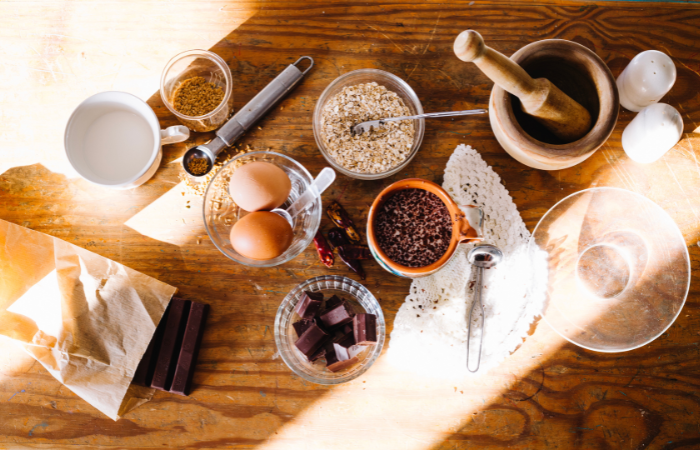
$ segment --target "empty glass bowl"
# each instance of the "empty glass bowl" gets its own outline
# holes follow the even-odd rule
[[[259,151],[239,155],[227,163],[211,180],[205,194],[203,210],[205,228],[214,245],[225,255],[236,262],[253,267],[271,267],[290,261],[306,249],[313,239],[319,227],[322,214],[321,198],[317,197],[313,205],[301,212],[293,219],[294,223],[293,229],[294,235],[291,246],[281,255],[269,260],[256,260],[243,256],[233,249],[230,240],[230,230],[238,220],[248,213],[236,205],[228,194],[229,180],[234,171],[248,162],[262,161],[274,164],[279,167],[289,176],[292,186],[289,197],[280,208],[286,209],[303,193],[307,190],[313,179],[309,172],[298,162],[287,156],[272,152]]]
[[[176,116],[181,123],[194,131],[201,132],[211,131],[220,127],[228,118],[232,110],[233,101],[232,88],[232,77],[229,67],[222,58],[214,53],[203,50],[191,50],[181,53],[172,58],[167,64],[161,76],[160,87],[161,98],[166,107]],[[175,109],[172,102],[174,94],[183,81],[200,75],[208,82],[215,84],[223,89],[224,97],[222,101],[213,111],[201,116],[189,116],[182,114]]]
[[[562,336],[573,343],[588,349],[603,352],[622,352],[640,347],[654,340],[669,328],[679,314],[685,302],[690,282],[690,264],[686,244],[676,224],[664,210],[646,197],[624,189],[605,187],[584,190],[564,198],[545,214],[534,231],[530,244],[533,251],[546,251],[548,258],[548,296],[544,319]]]
[[[374,69],[359,69],[345,74],[337,78],[323,91],[316,104],[313,116],[313,130],[316,143],[324,157],[336,171],[353,178],[371,180],[386,178],[397,173],[406,167],[418,152],[423,139],[425,128],[425,119],[419,119],[413,120],[415,133],[412,147],[408,156],[402,163],[384,172],[378,173],[361,173],[352,171],[342,166],[331,156],[326,147],[322,131],[322,110],[326,103],[343,89],[348,86],[373,82],[385,87],[390,91],[396,92],[412,115],[424,114],[420,100],[410,85],[397,76],[385,71]]]
[[[382,310],[377,300],[367,288],[355,281],[343,276],[320,276],[308,280],[295,287],[283,300],[276,315],[274,329],[276,345],[283,360],[294,373],[309,381],[320,384],[331,385],[343,383],[356,378],[368,370],[381,353],[385,341],[386,327]],[[358,355],[359,362],[347,369],[336,372],[332,372],[325,367],[325,359],[320,359],[312,363],[296,348],[295,343],[297,336],[292,324],[301,319],[293,310],[304,291],[322,292],[326,300],[334,294],[349,301],[356,313],[368,313],[376,315],[377,333],[377,343],[370,346]]]

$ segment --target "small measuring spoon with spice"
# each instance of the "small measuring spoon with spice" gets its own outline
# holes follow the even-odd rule
[[[313,59],[308,56],[302,56],[295,63],[291,64],[275,78],[261,91],[222,126],[216,132],[216,137],[207,144],[200,145],[187,151],[183,158],[183,166],[186,172],[193,176],[204,176],[212,169],[217,156],[223,149],[230,146],[267,113],[298,84],[314,65]],[[309,67],[302,72],[297,66],[304,60],[309,60]],[[206,165],[204,172],[199,172],[204,165],[199,160],[203,160]]]

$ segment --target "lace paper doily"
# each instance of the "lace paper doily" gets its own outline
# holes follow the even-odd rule
[[[459,205],[479,205],[484,211],[484,242],[495,245],[503,251],[504,259],[498,266],[485,271],[483,298],[485,313],[485,332],[479,374],[495,367],[522,343],[535,317],[542,313],[545,300],[546,280],[546,262],[544,253],[529,254],[528,249],[530,235],[513,201],[500,178],[471,146],[459,145],[448,161],[445,171],[443,187]],[[466,369],[467,316],[473,297],[472,268],[467,259],[467,254],[474,244],[460,246],[452,260],[440,271],[428,277],[414,279],[405,302],[397,313],[387,355],[392,364],[403,369],[431,376],[470,374]],[[473,324],[472,337],[472,350],[477,351],[479,334]],[[471,356],[472,368],[476,360]]]

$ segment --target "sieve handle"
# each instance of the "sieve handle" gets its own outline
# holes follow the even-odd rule
[[[473,301],[469,312],[468,321],[468,328],[466,361],[467,369],[471,372],[477,372],[479,369],[484,333],[485,318],[482,300],[482,292],[484,268],[480,267],[477,267],[476,279],[476,283]],[[469,365],[470,345],[473,313],[477,302],[479,306],[481,314],[480,326],[481,332],[479,339],[479,348],[476,368],[472,370]]]

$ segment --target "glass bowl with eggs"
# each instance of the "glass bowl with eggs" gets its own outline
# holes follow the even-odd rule
[[[423,107],[417,95],[408,83],[391,73],[376,69],[360,69],[343,74],[332,82],[323,92],[316,103],[313,116],[313,131],[316,143],[322,154],[335,170],[352,178],[370,180],[386,178],[404,169],[416,155],[421,145],[425,129],[424,119],[419,119],[387,122],[379,128],[355,136],[350,129],[363,122],[388,118],[423,114]]]
[[[214,245],[226,256],[232,260],[251,267],[271,267],[290,261],[306,249],[319,229],[322,213],[321,197],[317,196],[312,205],[294,217],[292,226],[278,214],[269,211],[275,208],[286,209],[309,188],[314,179],[303,166],[290,157],[273,152],[259,151],[239,155],[227,163],[211,180],[205,194],[203,212],[205,228]]]
[[[289,368],[296,374],[309,381],[325,385],[336,385],[357,378],[369,369],[381,354],[386,336],[386,324],[379,302],[366,287],[348,277],[328,275],[309,279],[298,285],[287,294],[277,311],[274,328],[275,341],[280,355]]]

